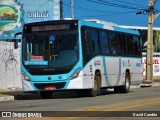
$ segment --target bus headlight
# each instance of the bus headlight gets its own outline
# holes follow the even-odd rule
[[[21,73],[24,80],[29,81],[30,81],[30,79],[26,74],[22,72],[23,73]]]
[[[76,69],[75,71],[70,78],[70,80],[78,77],[79,74],[81,70],[81,68]]]

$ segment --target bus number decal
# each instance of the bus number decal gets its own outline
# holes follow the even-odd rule
[[[96,66],[101,65],[100,61],[94,61],[94,66]]]

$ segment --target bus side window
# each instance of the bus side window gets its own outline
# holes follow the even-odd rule
[[[108,44],[109,41],[108,36],[108,32],[104,31],[100,31],[99,33],[101,46],[102,54],[106,55],[110,53],[109,50],[109,42]]]
[[[119,54],[123,55],[127,53],[126,52],[125,39],[125,35],[121,33],[119,34],[118,35],[118,39],[119,43],[118,44],[118,54]]]
[[[90,38],[89,33],[87,31],[83,31],[85,32],[82,34],[82,37],[83,49],[84,53],[83,51],[84,54],[89,54],[91,51]]]
[[[127,37],[126,35],[127,45],[127,49],[128,47],[127,52],[128,50],[128,55],[134,55],[135,54],[134,51],[135,53],[134,49],[134,45],[133,36],[128,35]]]
[[[82,36],[81,34],[82,40],[82,46],[83,60],[83,64],[85,64],[90,60],[93,55],[93,50],[91,41],[89,31],[84,29],[82,29]]]
[[[139,40],[137,36],[135,36],[133,37],[134,43],[134,47],[135,55],[140,55],[141,53],[141,48]]]
[[[110,54],[116,55],[117,54],[117,50],[118,44],[117,34],[113,32],[109,32],[109,40],[110,50]]]
[[[100,50],[99,47],[100,49],[99,45],[100,47],[98,39],[98,34],[97,30],[90,30],[90,35],[92,43],[93,49],[93,51],[94,55],[98,55],[100,52]]]

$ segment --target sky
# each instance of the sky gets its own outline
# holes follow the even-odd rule
[[[74,13],[75,19],[97,19],[115,23],[119,25],[136,26],[148,27],[148,14],[145,12],[148,8],[148,0],[73,0],[74,8]],[[64,18],[71,18],[70,0],[62,0],[63,2],[63,7],[64,5],[63,12]],[[160,0],[157,0],[156,4],[155,5],[155,10],[154,8],[155,14],[160,13]],[[160,27],[160,14],[154,22],[153,26],[156,27]],[[138,12],[142,12],[145,14],[135,14]],[[156,1],[156,0],[154,0],[152,1]]]

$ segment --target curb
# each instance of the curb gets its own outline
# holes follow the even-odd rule
[[[0,102],[6,101],[21,100],[33,99],[37,99],[41,97],[37,94],[31,93],[25,93],[24,91],[20,90],[13,90],[11,91],[7,90],[5,91],[1,91],[0,94]]]
[[[135,85],[131,85],[131,89],[139,88],[150,87],[155,87],[160,86],[160,83],[155,83],[151,84],[143,84]]]
[[[14,97],[15,96],[3,95],[1,96],[0,97],[0,102],[7,101],[11,101],[15,100]]]

